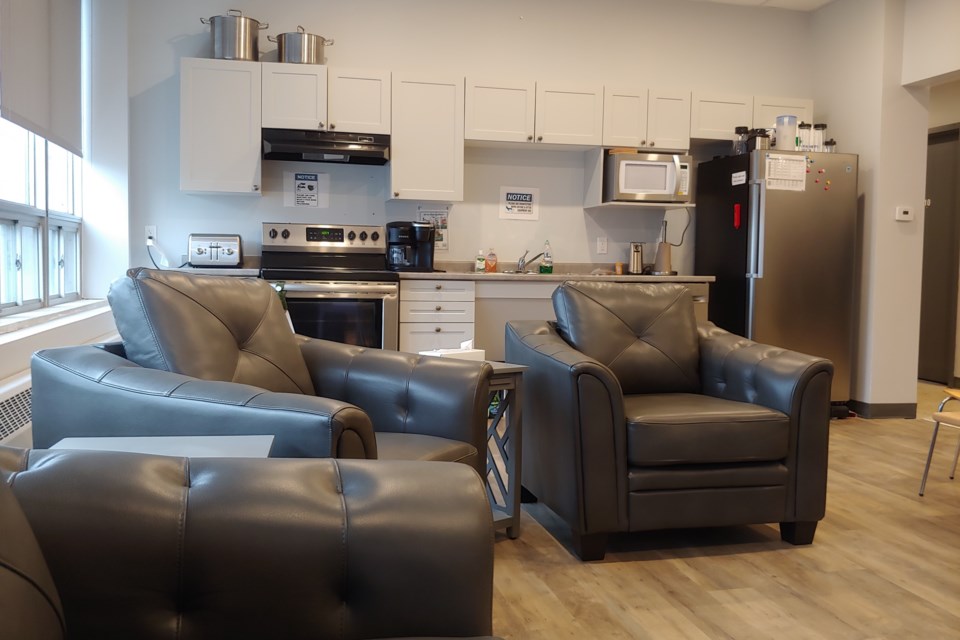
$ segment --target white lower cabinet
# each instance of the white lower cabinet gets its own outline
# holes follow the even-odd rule
[[[433,280],[400,280],[400,314],[399,351],[415,353],[426,350],[458,348],[462,342],[474,339],[475,285],[474,281]]]

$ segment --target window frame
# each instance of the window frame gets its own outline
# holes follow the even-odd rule
[[[82,241],[82,190],[83,174],[82,159],[66,150],[68,162],[66,166],[67,212],[49,209],[50,197],[50,148],[54,143],[28,131],[24,160],[27,164],[26,173],[28,184],[24,185],[25,203],[0,199],[0,221],[9,233],[12,227],[16,256],[16,300],[0,301],[0,317],[7,317],[81,299],[83,250]],[[24,258],[25,228],[36,229],[38,239],[36,277],[39,288],[36,298],[24,290],[26,285]],[[68,291],[64,291],[65,283],[75,283]],[[0,270],[6,270],[6,262],[0,260]],[[0,272],[0,278],[6,278],[8,274]],[[65,263],[70,256],[70,264]]]

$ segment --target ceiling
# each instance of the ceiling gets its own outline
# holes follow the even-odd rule
[[[761,7],[767,7],[785,9],[799,11],[813,11],[831,2],[833,0],[697,0],[703,2],[712,2],[722,4]]]

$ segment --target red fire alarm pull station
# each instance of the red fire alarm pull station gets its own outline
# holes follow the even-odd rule
[[[734,204],[733,221],[733,225],[736,230],[739,230],[741,225],[741,206],[738,202]]]

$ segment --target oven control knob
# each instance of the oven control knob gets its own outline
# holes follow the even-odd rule
[[[281,237],[285,240],[289,238],[290,236],[290,232],[288,229],[284,229],[281,233]]]
[[[277,237],[278,233],[276,229],[272,227],[268,233],[268,234],[271,239],[275,239]]]
[[[355,232],[351,230],[347,235],[348,240],[353,241],[356,239],[356,234]]]
[[[380,236],[380,235],[377,231],[373,231],[371,235],[371,240],[375,242],[379,240]]]
[[[368,234],[364,231],[362,231],[359,235],[361,241],[366,241]]]

